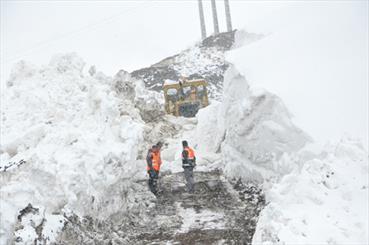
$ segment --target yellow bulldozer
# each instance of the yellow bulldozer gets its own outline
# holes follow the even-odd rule
[[[167,113],[175,116],[194,117],[197,113],[199,109],[205,107],[209,105],[208,99],[207,86],[207,82],[202,79],[194,80],[190,80],[182,78],[178,81],[166,81],[163,86],[164,95],[165,99],[165,109]]]

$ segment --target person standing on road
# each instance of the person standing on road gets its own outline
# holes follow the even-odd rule
[[[194,150],[188,146],[188,142],[186,140],[182,141],[182,143],[183,148],[182,155],[182,166],[184,170],[185,180],[186,178],[186,184],[188,192],[193,193],[194,191],[194,183],[193,170],[196,165],[196,159]]]
[[[160,153],[161,148],[162,144],[163,143],[159,142],[157,144],[152,146],[149,150],[146,158],[147,164],[147,171],[149,175],[149,179],[148,184],[151,192],[156,195],[158,191],[158,183],[157,183],[159,175],[160,167],[162,163]]]

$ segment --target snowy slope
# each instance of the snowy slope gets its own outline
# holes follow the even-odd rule
[[[188,77],[191,79],[205,79],[208,83],[208,90],[211,98],[219,100],[222,93],[224,74],[228,67],[228,63],[225,59],[225,52],[236,47],[234,44],[235,37],[236,38],[244,43],[249,43],[260,39],[263,35],[236,30],[231,32],[226,32],[213,35],[173,56],[165,58],[149,67],[144,68],[131,72],[132,77],[142,80],[147,88],[160,92],[164,81],[168,79],[177,81],[182,76]]]
[[[142,80],[149,89],[160,92],[164,81],[168,79],[178,81],[179,77],[184,76],[194,79],[205,78],[209,83],[209,93],[211,98],[219,98],[221,91],[223,80],[223,73],[228,67],[225,61],[224,54],[225,51],[230,49],[233,43],[234,37],[234,32],[230,32],[228,33],[222,33],[217,36],[212,36],[197,44],[175,55],[168,57],[149,67],[140,69],[132,72],[131,74],[134,78]]]

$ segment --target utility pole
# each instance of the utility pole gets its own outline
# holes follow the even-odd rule
[[[227,26],[227,30],[228,32],[232,31],[231,15],[230,12],[229,0],[224,0],[225,8],[226,20]]]
[[[201,30],[202,39],[205,39],[206,37],[206,28],[204,18],[204,14],[203,9],[202,0],[198,0],[198,4],[200,20]]]
[[[214,34],[218,34],[219,32],[219,28],[218,21],[217,17],[216,4],[215,0],[211,0],[212,10],[213,17],[214,29]]]

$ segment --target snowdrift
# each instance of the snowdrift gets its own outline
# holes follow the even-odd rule
[[[360,143],[354,140],[345,139],[334,145],[329,145],[319,154],[311,159],[303,162],[303,168],[285,176],[280,182],[275,184],[266,196],[269,203],[261,213],[252,244],[368,244],[368,207],[369,203],[368,196],[368,156]]]
[[[144,90],[143,84],[138,83],[132,88],[136,91],[131,98],[114,89],[114,80],[100,73],[85,76],[83,73],[84,61],[74,54],[55,56],[47,67],[39,68],[21,62],[16,65],[8,83],[8,87],[1,95],[1,171],[0,243],[4,244],[11,239],[18,212],[29,204],[40,208],[44,217],[52,213],[66,212],[71,209],[77,215],[90,215],[103,218],[125,209],[126,202],[122,197],[126,196],[129,184],[128,177],[132,178],[144,173],[144,162],[136,160],[139,147],[143,144],[145,127],[144,122],[140,116],[140,109],[135,107],[136,101],[142,101],[144,96],[149,100],[157,101],[154,95]],[[53,219],[46,219],[44,226]],[[16,164],[22,161],[22,165]]]
[[[253,240],[253,244],[368,244],[368,238],[368,159],[368,154],[359,141],[346,139],[334,144],[329,145],[322,149],[320,145],[314,143],[313,139],[293,124],[290,114],[280,98],[266,91],[257,90],[250,88],[245,78],[231,65],[225,75],[224,91],[221,103],[215,103],[201,110],[197,116],[198,123],[195,130],[195,140],[198,152],[220,154],[222,161],[221,167],[226,175],[230,178],[240,178],[244,181],[258,182],[262,185],[266,196],[267,205],[261,213]]]

